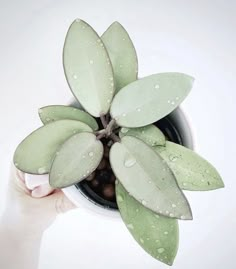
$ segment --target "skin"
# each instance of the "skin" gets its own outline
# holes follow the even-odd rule
[[[26,188],[24,177],[24,173],[18,170],[12,165],[10,174],[10,178],[8,186],[6,207],[4,212],[0,219],[0,268],[9,269],[37,269],[41,242],[44,231],[54,222],[58,214],[67,212],[69,210],[75,208],[75,207],[64,195],[61,191],[52,189],[49,185],[39,186],[32,191]]]

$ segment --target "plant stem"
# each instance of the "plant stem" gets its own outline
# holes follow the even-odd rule
[[[116,123],[114,119],[112,119],[107,126],[106,131],[107,132],[107,136],[110,136],[112,134],[113,128],[115,124]]]
[[[105,131],[100,133],[99,133],[96,138],[98,140],[99,140],[104,137],[106,136],[106,132]]]
[[[121,140],[118,136],[113,133],[112,134],[111,132],[110,137],[114,142],[120,142]]]
[[[104,128],[106,129],[108,124],[106,118],[104,114],[101,114],[100,116],[101,122]]]
[[[108,121],[109,123],[110,115],[108,112],[105,117],[107,123]]]

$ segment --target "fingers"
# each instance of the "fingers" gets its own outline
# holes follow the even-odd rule
[[[16,168],[14,165],[14,164],[11,165],[10,176],[10,183],[9,181],[10,186],[16,190],[16,191],[30,195],[31,192],[28,189],[25,184],[25,180],[24,173]]]
[[[53,198],[55,202],[55,209],[57,213],[57,214],[64,213],[70,210],[77,208],[64,194],[62,191],[58,191],[51,195]]]
[[[12,163],[11,170],[11,174],[10,183],[14,189],[23,194],[27,194],[27,195],[32,197],[33,198],[41,198],[45,197],[46,201],[52,206],[52,210],[55,210],[57,214],[64,213],[70,210],[77,208],[64,194],[61,190],[56,189],[56,190],[52,188],[49,184],[50,183],[43,184],[35,187],[31,190],[27,188],[25,175],[23,172],[19,170]],[[37,180],[37,178],[34,179]]]
[[[55,190],[48,184],[44,184],[39,186],[38,186],[32,190],[31,195],[32,197],[37,198],[41,198],[46,196],[53,192]]]

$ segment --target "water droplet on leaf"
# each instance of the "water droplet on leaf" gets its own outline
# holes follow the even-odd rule
[[[144,241],[142,238],[141,239],[140,237],[140,241],[143,245]]]
[[[142,205],[145,205],[143,206],[147,205],[147,202],[145,200],[142,200]]]
[[[169,160],[173,162],[174,162],[178,160],[178,156],[172,155],[173,154],[169,155]]]
[[[46,172],[46,168],[44,167],[40,167],[38,170],[39,175],[40,174],[44,174]]]
[[[91,157],[95,156],[94,155],[94,153],[93,152],[89,152],[88,156],[89,155]]]
[[[157,250],[159,254],[160,252],[160,254],[164,252],[166,250],[163,248],[158,248]]]
[[[119,202],[123,202],[123,197],[121,195],[117,195],[117,201]]]
[[[132,223],[128,224],[127,223],[127,227],[132,230],[134,229],[134,227]]]
[[[127,133],[129,129],[124,127],[122,127],[121,130],[122,133]]]
[[[136,159],[132,157],[128,158],[127,158],[124,163],[124,166],[128,168],[129,168],[135,165],[136,161]]]

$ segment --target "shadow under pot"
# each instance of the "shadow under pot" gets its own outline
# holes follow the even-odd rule
[[[109,140],[104,139],[100,140],[104,143],[104,156],[100,164],[96,170],[86,179],[75,185],[78,190],[90,201],[96,205],[105,208],[112,210],[116,210],[118,209],[116,201],[115,190],[115,181],[116,179],[111,168],[109,161],[109,146],[105,145],[110,143]],[[187,147],[193,149],[193,143],[189,127],[187,122],[182,112],[179,108],[164,118],[154,123],[164,134],[167,140]]]

